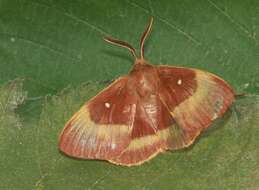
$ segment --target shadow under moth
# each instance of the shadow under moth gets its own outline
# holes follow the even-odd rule
[[[93,159],[106,160],[114,164],[128,166],[139,165],[149,160],[158,154],[167,150],[174,150],[184,148],[192,144],[201,131],[209,127],[214,120],[222,116],[233,102],[235,95],[231,87],[222,79],[214,74],[196,69],[163,65],[154,66],[144,59],[144,43],[151,30],[153,19],[152,16],[141,38],[140,45],[140,57],[137,56],[136,51],[130,44],[119,40],[107,37],[103,40],[112,44],[120,46],[129,50],[135,59],[134,65],[128,75],[120,77],[110,85],[88,101],[72,117],[66,124],[59,138],[59,148],[66,154],[73,157],[85,159]]]

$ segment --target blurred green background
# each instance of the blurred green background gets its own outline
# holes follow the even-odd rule
[[[254,0],[212,0],[171,0],[145,0],[141,1],[133,0],[126,1],[122,0],[91,0],[0,0],[0,122],[0,189],[31,189],[44,190],[55,189],[214,189],[259,189],[259,43],[259,0]],[[102,36],[111,36],[131,43],[138,49],[140,37],[151,15],[155,18],[152,32],[146,43],[145,54],[146,59],[155,65],[165,64],[198,68],[214,73],[229,82],[238,93],[245,93],[246,95],[237,99],[225,116],[214,123],[210,129],[203,133],[193,146],[187,149],[163,154],[143,165],[129,168],[111,165],[107,162],[78,160],[66,157],[59,152],[57,146],[57,138],[65,123],[83,103],[117,77],[127,74],[134,62],[128,51],[108,44],[103,41]]]

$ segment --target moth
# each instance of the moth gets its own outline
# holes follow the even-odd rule
[[[128,166],[139,165],[153,158],[158,154],[167,150],[175,150],[190,146],[201,132],[205,129],[209,127],[212,122],[223,115],[232,103],[235,97],[233,89],[224,80],[217,76],[208,72],[196,69],[163,65],[155,66],[150,64],[144,57],[144,43],[151,30],[153,20],[152,16],[141,38],[140,45],[140,57],[137,56],[136,51],[129,43],[108,37],[104,38],[106,42],[129,49],[135,60],[133,67],[128,75],[120,77],[110,85],[88,101],[72,117],[66,124],[59,138],[59,147],[65,154],[76,158],[105,160],[114,164]]]

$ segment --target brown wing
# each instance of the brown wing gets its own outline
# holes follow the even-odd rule
[[[167,109],[162,103],[156,93],[149,97],[141,98],[136,92],[133,85],[128,89],[128,78],[123,78],[116,81],[109,87],[93,98],[82,107],[67,123],[60,137],[59,148],[65,153],[71,156],[86,159],[98,159],[107,160],[113,163],[127,166],[138,165],[150,159],[160,152],[164,151],[172,138],[169,126],[173,126],[174,121]]]
[[[161,84],[159,96],[162,102],[166,105],[177,125],[173,128],[174,134],[178,134],[177,142],[172,142],[171,147],[173,149],[181,148],[190,145],[203,129],[208,127],[212,122],[212,121],[221,116],[228,108],[234,100],[234,93],[230,86],[225,81],[210,73],[194,69],[190,69],[177,67],[161,66],[158,69]]]
[[[62,151],[68,155],[75,157],[87,159],[97,159],[108,160],[120,154],[130,143],[130,135],[132,128],[136,107],[136,101],[135,97],[130,95],[130,93],[127,89],[127,85],[128,77],[118,79],[100,93],[89,101],[77,112],[74,115],[67,123],[61,135],[60,134],[59,146]]]

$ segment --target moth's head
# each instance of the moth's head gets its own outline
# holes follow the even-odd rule
[[[136,51],[134,47],[128,43],[123,41],[108,37],[104,37],[104,39],[105,41],[114,45],[121,46],[119,47],[127,48],[131,53],[135,59],[134,66],[137,65],[148,64],[148,63],[144,58],[144,43],[148,35],[150,34],[152,26],[153,21],[153,17],[150,17],[150,19],[145,31],[143,33],[141,37],[140,44],[140,57],[137,56]]]
[[[149,64],[147,60],[143,59],[136,59],[134,65],[134,66],[139,65],[145,65]]]

